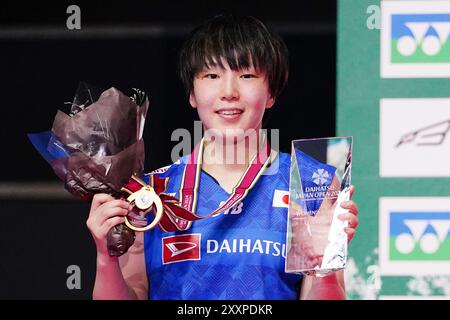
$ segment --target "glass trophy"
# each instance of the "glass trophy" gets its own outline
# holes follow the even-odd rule
[[[341,203],[350,199],[350,194],[352,137],[339,137],[298,140],[292,141],[290,176],[289,205],[287,227],[285,271],[289,273],[299,273],[321,277],[345,268],[347,260],[347,234],[343,231],[349,222],[338,219],[339,215],[348,211],[340,207]]]

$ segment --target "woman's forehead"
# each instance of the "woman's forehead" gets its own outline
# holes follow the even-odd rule
[[[253,59],[250,58],[245,60],[239,59],[236,57],[231,61],[225,57],[222,56],[218,57],[212,56],[210,57],[206,57],[203,64],[201,70],[205,70],[216,69],[218,68],[223,70],[230,69],[234,71],[252,69],[258,72],[259,68],[253,63]]]

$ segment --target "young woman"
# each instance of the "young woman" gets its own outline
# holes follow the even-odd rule
[[[207,215],[218,209],[222,213],[191,223],[178,221],[181,231],[166,232],[159,227],[144,233],[137,233],[135,244],[120,258],[108,256],[106,237],[110,227],[123,222],[130,209],[130,204],[123,200],[116,200],[105,194],[95,195],[87,224],[94,238],[97,249],[97,271],[93,299],[294,299],[299,298],[322,299],[345,299],[343,271],[323,278],[317,278],[285,273],[287,207],[273,200],[281,193],[289,191],[290,156],[270,149],[260,131],[265,110],[273,107],[276,99],[285,86],[288,76],[288,54],[286,46],[280,38],[268,30],[262,22],[252,17],[217,16],[195,29],[186,41],[180,55],[179,71],[186,88],[191,106],[197,110],[205,131],[203,142],[193,157],[187,156],[167,167],[142,177],[147,183],[152,175],[170,179],[165,191],[186,202],[186,177],[194,173],[193,184],[198,187],[188,208],[199,215]],[[348,201],[341,206],[349,211],[340,218],[350,222],[346,231],[351,239],[357,225],[357,208],[353,201]],[[259,160],[256,172],[248,169],[254,157]],[[224,208],[221,204],[232,201],[233,206]],[[188,165],[190,159],[196,159],[193,167]],[[243,191],[244,197],[235,195]],[[243,183],[249,179],[251,183]]]

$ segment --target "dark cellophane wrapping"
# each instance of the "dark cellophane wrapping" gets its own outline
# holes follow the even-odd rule
[[[70,114],[58,111],[55,117],[51,133],[34,134],[29,136],[35,146],[51,165],[55,173],[64,182],[66,190],[85,201],[90,201],[96,193],[107,193],[117,198],[129,196],[120,190],[126,184],[133,174],[138,175],[142,173],[144,166],[145,149],[142,134],[149,103],[144,93],[136,89],[134,94],[131,98],[114,88],[110,88],[99,95],[97,90],[81,82],[73,102]],[[108,249],[111,256],[120,256],[134,243],[135,233],[124,224],[120,224],[110,230],[108,237]],[[42,148],[37,147],[36,141],[40,139]],[[44,135],[49,141],[42,142]]]

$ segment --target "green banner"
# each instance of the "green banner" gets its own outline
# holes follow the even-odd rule
[[[356,188],[354,199],[358,205],[360,224],[350,246],[350,255],[346,272],[346,288],[349,299],[405,299],[450,298],[450,36],[450,1],[410,1],[338,0],[337,55],[337,135],[352,135],[354,139],[352,181]]]

